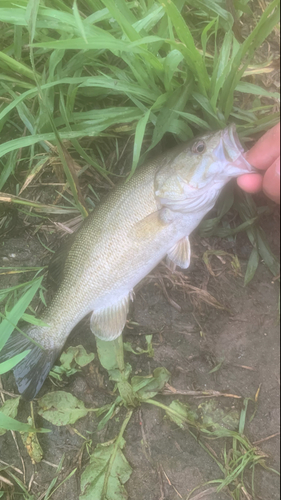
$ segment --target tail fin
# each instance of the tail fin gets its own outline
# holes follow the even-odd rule
[[[24,398],[29,401],[35,397],[41,388],[59,353],[58,349],[50,350],[44,350],[32,342],[19,332],[14,332],[4,346],[0,353],[0,363],[6,361],[15,355],[29,349],[30,351],[25,358],[14,367],[13,370],[17,386],[19,391]]]

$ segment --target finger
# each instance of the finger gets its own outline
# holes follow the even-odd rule
[[[269,168],[276,159],[276,158],[280,156],[280,123],[265,133],[249,151],[244,154],[248,162],[255,167],[262,170]]]
[[[271,199],[280,204],[280,158],[281,157],[277,158],[273,164],[269,167],[264,176],[263,183],[263,189],[266,195]]]
[[[246,174],[237,178],[237,184],[238,184],[240,188],[249,193],[254,193],[258,192],[262,190],[263,182],[263,178],[261,174]]]

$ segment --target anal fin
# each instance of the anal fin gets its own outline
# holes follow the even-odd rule
[[[129,310],[129,306],[130,294],[129,296],[124,297],[114,304],[106,308],[93,312],[90,321],[90,327],[92,332],[100,339],[106,341],[110,341],[116,339],[122,332],[126,323],[127,315]]]
[[[184,237],[171,249],[167,256],[167,263],[169,267],[173,270],[175,270],[175,266],[179,266],[183,269],[187,269],[190,265],[191,251],[190,242],[188,237]]]

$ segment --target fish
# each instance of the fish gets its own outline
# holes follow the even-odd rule
[[[65,261],[61,284],[40,318],[45,326],[28,325],[24,336],[19,331],[14,331],[0,353],[0,363],[28,349],[29,353],[13,369],[18,390],[26,400],[31,400],[37,395],[71,331],[80,320],[90,313],[90,329],[97,338],[110,342],[122,334],[126,321],[130,302],[133,298],[135,286],[166,257],[169,266],[187,269],[190,263],[191,251],[189,236],[213,207],[224,185],[233,178],[242,174],[256,172],[243,155],[244,151],[233,124],[225,129],[207,133],[171,149],[140,167],[130,179],[114,188],[99,204],[87,218],[76,234]]]

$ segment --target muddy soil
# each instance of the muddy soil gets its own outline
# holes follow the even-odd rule
[[[256,415],[246,428],[246,436],[267,455],[267,465],[275,469],[279,469],[279,354],[278,281],[273,279],[267,268],[261,263],[253,281],[245,288],[243,284],[243,277],[251,248],[245,235],[240,235],[235,243],[214,238],[204,240],[196,235],[192,237],[193,257],[190,269],[184,273],[190,285],[209,292],[226,309],[219,309],[205,303],[199,293],[191,293],[191,289],[180,288],[179,283],[162,265],[145,281],[137,293],[129,315],[130,321],[123,337],[135,347],[145,347],[145,334],[153,334],[154,358],[126,353],[126,360],[132,365],[134,374],[149,374],[158,366],[165,366],[171,373],[170,385],[179,391],[196,390],[214,390],[247,398],[254,398],[260,386]],[[126,442],[125,455],[134,470],[126,486],[130,500],[184,500],[194,487],[221,477],[221,472],[213,460],[190,434],[167,419],[161,409],[145,404],[135,410],[124,435]],[[81,454],[83,439],[72,428],[92,441],[92,446],[99,442],[106,442],[117,435],[126,412],[122,410],[102,431],[97,432],[97,420],[91,413],[71,427],[56,427],[36,415],[36,425],[52,429],[51,433],[38,436],[44,452],[44,461],[33,466],[20,439],[17,435],[18,450],[10,431],[0,438],[1,461],[22,470],[25,464],[25,474],[20,474],[11,469],[30,489],[36,500],[41,499],[55,475],[56,467],[65,453],[65,457],[59,483],[77,466],[77,472],[52,495],[53,500],[78,500],[80,492],[80,477],[88,461],[87,451]],[[83,401],[87,407],[99,407],[112,401],[112,384],[96,359],[79,374],[72,376],[63,388]],[[45,255],[44,250],[35,237],[24,238],[14,232],[2,242],[0,250],[1,265],[40,265]],[[258,466],[256,473],[256,500],[276,500],[280,498],[278,476]],[[238,255],[242,272],[233,271],[230,259],[213,257],[211,261],[213,276],[201,259],[206,249],[226,250]],[[95,341],[89,330],[88,320],[84,320],[74,331],[67,345],[83,344],[88,351],[95,351]],[[273,250],[278,251],[278,210],[272,216],[264,218],[263,223]],[[167,405],[174,399],[197,406],[205,400],[186,395],[159,395],[156,399]],[[219,405],[227,412],[234,408],[241,411],[242,399],[219,397]],[[227,493],[216,493],[213,484],[202,488],[208,492],[199,499],[222,500],[230,498]],[[3,390],[17,394],[13,376],[10,372],[2,377]],[[17,419],[25,421],[30,412],[29,403],[22,401]],[[12,286],[21,279],[15,275],[1,277],[1,287]],[[210,442],[219,459],[222,459],[223,441]],[[38,396],[56,389],[49,378]],[[23,498],[19,488],[15,486],[15,499]],[[254,405],[250,403],[249,416],[254,412]],[[211,370],[221,363],[220,369],[210,374]],[[13,498],[10,488],[7,493],[7,498]],[[5,399],[11,397],[3,392]],[[172,300],[182,309],[175,307]]]

